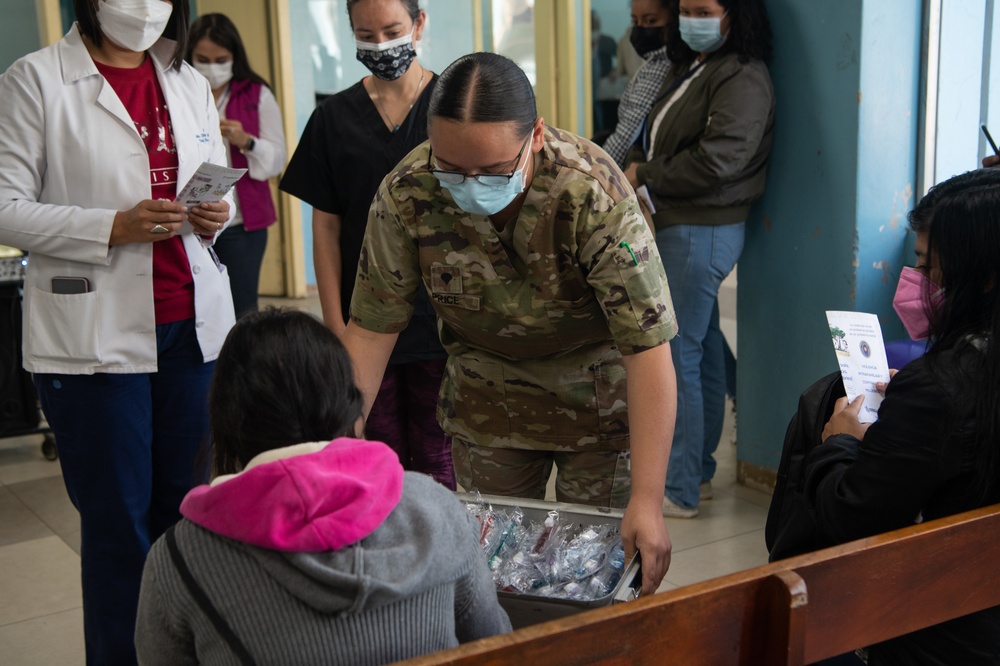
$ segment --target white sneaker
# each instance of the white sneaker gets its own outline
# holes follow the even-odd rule
[[[714,496],[712,485],[710,480],[705,482],[700,484],[699,489],[700,500],[711,500]]]
[[[662,513],[664,517],[689,519],[698,516],[699,512],[698,508],[685,508],[675,504],[667,497],[664,497],[662,504]]]

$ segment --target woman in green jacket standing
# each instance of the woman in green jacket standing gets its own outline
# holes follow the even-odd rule
[[[655,207],[656,242],[667,274],[680,332],[671,347],[678,383],[678,412],[665,487],[664,516],[695,518],[702,493],[709,497],[715,466],[712,456],[720,438],[724,404],[725,377],[717,298],[721,283],[735,266],[743,247],[745,222],[751,203],[763,194],[766,167],[772,142],[774,93],[766,62],[771,56],[771,29],[762,0],[682,0],[671,5],[667,47],[672,66],[647,120],[643,152],[635,151],[625,174],[634,188],[647,187]]]

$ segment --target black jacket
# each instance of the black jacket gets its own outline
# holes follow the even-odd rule
[[[770,504],[764,534],[770,563],[836,545],[819,532],[813,513],[804,496],[805,465],[811,451],[821,443],[821,434],[834,409],[836,400],[845,395],[841,372],[837,370],[819,380],[801,394],[796,412],[787,428],[775,485]]]
[[[836,435],[813,449],[806,459],[805,497],[813,512],[820,534],[834,543],[842,543],[908,526],[920,520],[931,520],[977,508],[996,500],[995,488],[991,501],[976,498],[970,489],[976,462],[974,444],[975,406],[973,380],[981,369],[981,355],[972,345],[940,353],[933,364],[926,356],[907,365],[890,382],[876,422],[869,428],[862,441],[847,435]],[[870,666],[889,664],[1000,664],[1000,606],[890,640],[870,648]],[[941,562],[942,568],[961,565],[953,562]]]

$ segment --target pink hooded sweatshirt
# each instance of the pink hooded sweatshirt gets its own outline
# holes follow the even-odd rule
[[[401,498],[404,472],[396,453],[383,443],[344,437],[325,443],[306,443],[265,452],[253,458],[239,474],[216,477],[211,484],[197,487],[190,491],[181,504],[181,514],[194,523],[222,536],[261,548],[289,552],[316,552],[336,550],[357,542],[374,532],[397,506]]]

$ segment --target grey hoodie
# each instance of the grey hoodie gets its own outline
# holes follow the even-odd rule
[[[333,551],[313,553],[286,553],[256,547],[221,536],[184,519],[175,529],[177,544],[195,578],[259,664],[377,664],[401,660],[510,630],[509,619],[500,607],[478,543],[472,518],[451,493],[429,478],[415,473],[405,473],[401,502],[376,530],[356,544]],[[136,646],[140,664],[239,664],[238,659],[188,593],[161,538],[151,549],[144,573],[136,629]]]

